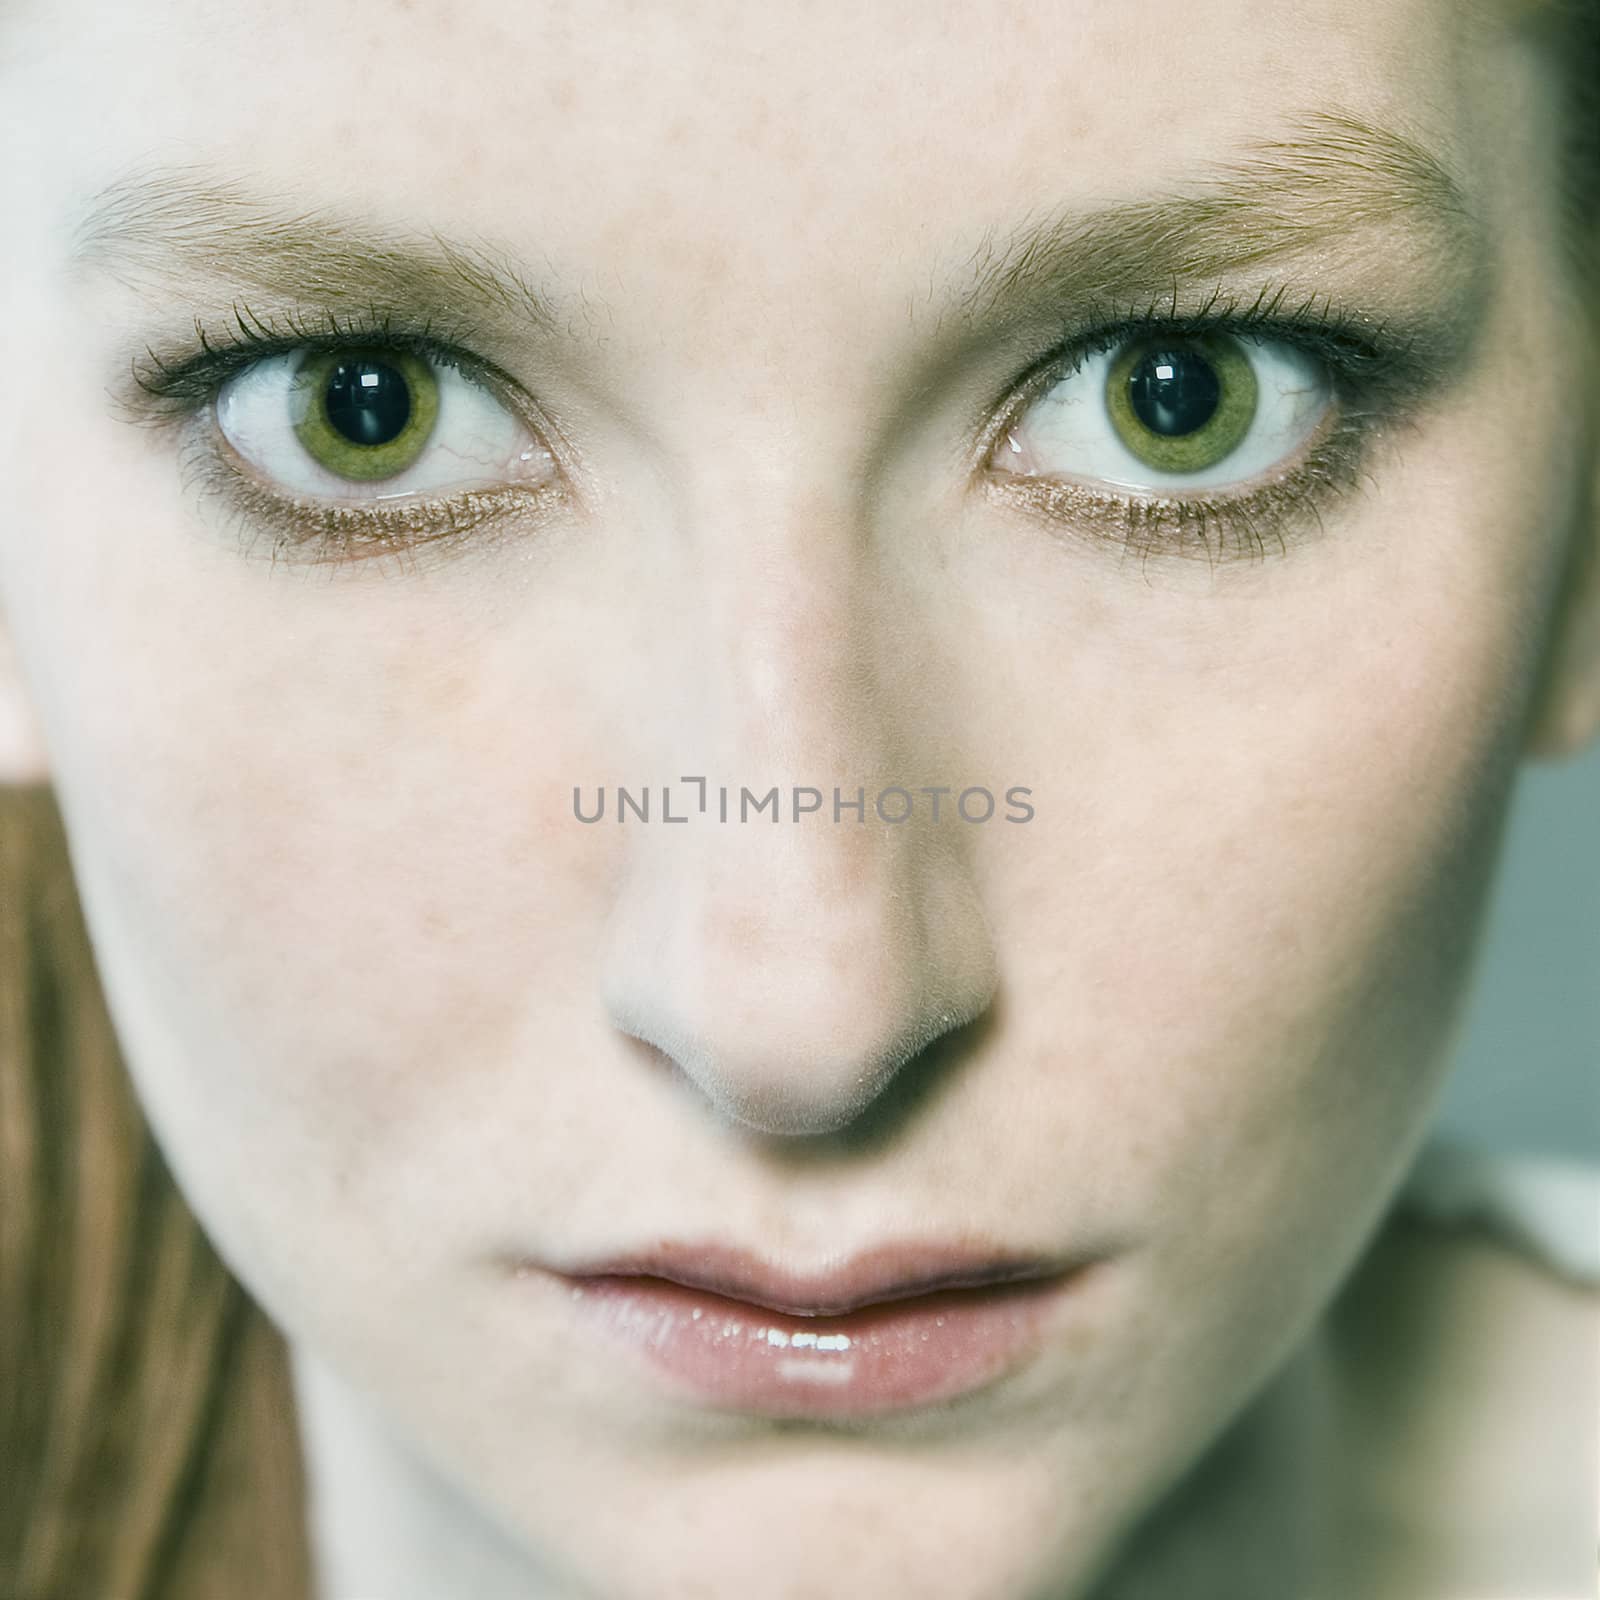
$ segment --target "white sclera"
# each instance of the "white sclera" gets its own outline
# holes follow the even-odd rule
[[[274,486],[293,497],[348,502],[447,494],[543,480],[552,474],[553,459],[499,399],[456,367],[436,359],[427,362],[438,386],[438,416],[417,461],[391,477],[375,480],[348,479],[317,462],[295,434],[294,378],[310,352],[293,351],[259,360],[229,380],[217,394],[216,426],[235,452]]]
[[[994,469],[1015,474],[1055,476],[1160,494],[1217,486],[1236,486],[1273,470],[1316,430],[1332,402],[1332,387],[1325,365],[1312,354],[1282,340],[1232,335],[1252,364],[1258,384],[1256,411],[1246,435],[1228,455],[1204,470],[1182,474],[1166,473],[1144,462],[1120,440],[1105,400],[1107,372],[1127,343],[1092,353],[1036,401],[1002,440],[994,458]]]

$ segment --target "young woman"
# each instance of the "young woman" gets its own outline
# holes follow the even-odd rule
[[[916,1597],[920,1600],[1568,1600],[1593,1583],[1596,1298],[1526,1255],[1417,1219],[1399,1202],[1447,1068],[1518,765],[1585,747],[1600,729],[1600,134],[1596,7],[1453,0],[594,6],[21,1],[0,12],[7,351],[0,537],[4,1166],[0,1267],[7,1600],[508,1600]]]

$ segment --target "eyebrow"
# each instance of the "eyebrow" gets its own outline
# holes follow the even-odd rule
[[[1460,185],[1438,158],[1407,135],[1329,110],[1300,118],[1287,138],[1258,141],[1232,160],[1212,165],[1190,188],[1092,208],[1066,207],[1002,231],[991,227],[964,259],[932,268],[926,302],[937,303],[937,320],[976,325],[1019,317],[1040,306],[1092,304],[1227,278],[1264,263],[1333,246],[1385,225],[1395,227],[1435,271],[1467,270],[1482,258],[1486,236]],[[295,303],[389,304],[409,310],[513,319],[575,338],[579,321],[593,329],[598,303],[549,272],[537,276],[505,245],[363,220],[326,207],[305,207],[202,165],[139,168],[110,183],[89,201],[73,232],[72,266],[182,288],[199,281],[257,287]],[[911,321],[922,314],[913,296]]]
[[[964,264],[965,282],[940,313],[972,324],[1042,303],[1082,304],[1217,282],[1269,262],[1351,243],[1387,226],[1391,244],[1416,250],[1432,270],[1467,274],[1482,262],[1486,235],[1462,187],[1438,158],[1406,135],[1330,110],[1301,117],[1291,137],[1259,141],[1233,160],[1213,167],[1201,183],[1190,190],[1117,203],[1090,212],[1058,211],[1002,234],[991,228]]]
[[[575,321],[594,322],[594,307],[586,295],[557,287],[553,272],[538,283],[513,251],[482,238],[450,238],[438,232],[373,222],[327,207],[302,207],[264,187],[196,165],[139,167],[105,186],[85,207],[72,232],[68,261],[76,272],[102,271],[130,285],[192,286],[205,282],[259,288],[291,301],[336,304],[356,302],[514,318],[548,332],[573,331]]]

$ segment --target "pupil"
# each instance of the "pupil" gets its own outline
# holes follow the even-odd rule
[[[402,432],[411,414],[411,398],[404,377],[394,368],[375,360],[355,360],[338,364],[331,373],[324,395],[324,407],[329,424],[351,442],[365,446],[378,446],[390,442]]]
[[[1201,355],[1190,349],[1157,349],[1142,358],[1129,379],[1131,408],[1142,423],[1154,433],[1168,437],[1193,433],[1211,420],[1221,399],[1220,386],[1215,370]]]

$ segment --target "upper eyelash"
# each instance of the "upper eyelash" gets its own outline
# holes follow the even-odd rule
[[[1200,308],[1180,315],[1155,310],[1096,323],[1089,331],[1071,333],[1011,383],[1008,399],[995,409],[995,417],[979,444],[979,457],[986,459],[990,449],[1042,394],[1080,370],[1091,355],[1117,348],[1132,339],[1224,334],[1272,339],[1289,344],[1322,360],[1341,405],[1375,417],[1396,410],[1413,391],[1426,386],[1431,367],[1413,335],[1389,331],[1384,324],[1331,311],[1318,317],[1309,305],[1284,316],[1257,302],[1238,310],[1214,297]]]
[[[184,485],[235,518],[251,554],[264,532],[270,535],[273,567],[284,549],[317,551],[295,557],[299,565],[334,565],[384,556],[413,569],[425,548],[429,553],[519,509],[539,513],[550,510],[551,486],[530,485],[452,495],[408,497],[396,505],[337,504],[317,499],[301,499],[246,478],[223,461],[215,446],[192,441],[181,462]],[[516,380],[466,347],[472,330],[429,319],[416,323],[375,307],[344,320],[332,311],[310,320],[291,312],[269,319],[236,302],[227,332],[217,337],[196,318],[194,345],[185,355],[167,354],[148,348],[129,367],[133,392],[118,396],[129,419],[165,425],[185,420],[212,403],[231,378],[262,361],[293,351],[321,352],[367,345],[407,351],[433,364],[455,366],[515,409],[536,432],[545,432],[526,415],[531,407]]]
[[[1278,287],[1245,302],[1218,289],[1192,309],[1182,310],[1176,291],[1135,311],[1078,312],[1065,334],[1012,384],[973,454],[980,473],[1007,432],[1048,389],[1080,368],[1088,357],[1134,338],[1216,333],[1273,337],[1322,358],[1333,382],[1337,410],[1333,424],[1302,461],[1285,473],[1245,492],[1142,494],[1043,475],[986,475],[990,494],[1024,502],[1053,521],[1147,563],[1152,555],[1218,562],[1234,558],[1264,559],[1269,553],[1265,527],[1282,555],[1310,527],[1322,532],[1321,504],[1365,481],[1368,450],[1381,430],[1400,421],[1409,399],[1435,381],[1444,366],[1420,337],[1376,318],[1339,311],[1329,297],[1310,296],[1285,310],[1289,290]]]
[[[1218,289],[1193,308],[1182,309],[1176,290],[1135,309],[1080,307],[1059,339],[1009,384],[979,442],[975,460],[987,463],[997,442],[1048,386],[1080,367],[1088,356],[1136,336],[1229,333],[1271,336],[1297,345],[1324,360],[1336,387],[1340,414],[1328,437],[1295,469],[1245,494],[1140,495],[1045,477],[1014,476],[1001,493],[1147,560],[1154,554],[1217,560],[1268,553],[1259,528],[1270,527],[1282,552],[1293,524],[1320,520],[1319,501],[1359,483],[1366,447],[1377,428],[1397,415],[1402,395],[1428,383],[1432,366],[1415,339],[1374,318],[1338,311],[1329,298],[1313,296],[1286,308],[1289,291],[1280,287],[1243,301]],[[301,349],[320,351],[370,343],[406,350],[433,362],[454,365],[509,401],[522,390],[505,372],[470,352],[471,330],[428,319],[417,324],[375,307],[343,319],[331,311],[310,320],[289,311],[268,319],[235,302],[231,324],[220,338],[195,319],[194,348],[182,356],[146,349],[130,370],[140,401],[124,408],[138,420],[185,418],[213,401],[228,379],[263,359]],[[238,498],[251,521],[275,524],[278,547],[317,544],[334,547],[333,561],[364,553],[400,553],[402,525],[416,525],[419,542],[450,539],[494,514],[463,515],[458,496],[409,500],[401,507],[326,506],[250,485]],[[218,474],[190,461],[215,496],[224,489]]]
[[[437,363],[451,364],[499,389],[516,385],[503,371],[462,347],[462,330],[443,327],[433,318],[415,324],[376,308],[344,321],[331,310],[312,322],[290,311],[274,319],[259,316],[246,305],[235,302],[230,328],[219,339],[196,318],[193,349],[186,356],[166,355],[148,347],[132,364],[131,379],[136,389],[157,407],[157,415],[185,414],[212,400],[231,376],[262,360],[299,349],[321,351],[374,344],[407,351]]]
[[[1138,310],[1080,314],[1032,371],[1060,368],[1136,336],[1212,333],[1265,334],[1296,344],[1325,359],[1336,376],[1349,383],[1364,383],[1405,370],[1419,354],[1420,339],[1385,320],[1339,309],[1330,296],[1311,295],[1291,306],[1285,306],[1290,290],[1283,287],[1261,291],[1248,302],[1217,288],[1196,306],[1184,311],[1175,289],[1165,301],[1153,298]]]

